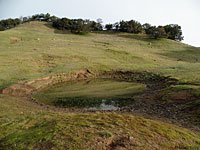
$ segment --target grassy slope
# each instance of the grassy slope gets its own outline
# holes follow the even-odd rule
[[[149,39],[143,35],[135,35],[123,33],[113,34],[96,34],[94,33],[84,36],[69,34],[62,34],[44,25],[44,23],[32,22],[7,31],[0,32],[0,89],[9,85],[23,80],[28,81],[37,78],[44,77],[62,72],[74,72],[84,68],[88,68],[95,72],[114,69],[123,70],[129,70],[148,71],[172,76],[185,81],[199,83],[200,79],[199,74],[200,70],[200,66],[198,58],[200,54],[197,49],[171,40],[163,39],[157,41]],[[65,147],[73,149],[87,149],[92,142],[93,148],[98,147],[98,140],[100,147],[107,144],[111,147],[115,147],[117,143],[123,142],[130,147],[136,147],[139,149],[149,148],[150,144],[155,149],[160,149],[189,148],[198,149],[200,142],[200,137],[188,131],[169,125],[162,123],[131,116],[115,114],[67,114],[63,112],[51,112],[29,102],[21,99],[0,95],[0,149],[9,149],[38,148],[47,149],[52,147],[61,149]],[[9,37],[21,37],[23,40],[12,45]],[[151,47],[148,42],[152,43]]]
[[[0,96],[0,103],[1,101],[0,110],[0,149],[52,149],[50,148],[59,149],[95,149],[116,147],[124,144],[123,149],[149,149],[150,146],[153,149],[198,149],[200,146],[200,137],[184,129],[181,129],[177,127],[160,122],[148,120],[143,118],[126,115],[122,115],[113,113],[77,114],[48,111],[37,105],[31,103],[31,102],[15,98]]]
[[[33,22],[31,23],[22,25],[16,28],[9,30],[0,33],[0,66],[1,66],[0,70],[1,74],[0,79],[0,86],[6,86],[10,83],[17,82],[21,80],[29,80],[42,77],[45,77],[51,74],[56,74],[60,72],[71,72],[79,70],[83,68],[88,68],[94,71],[108,70],[113,69],[147,71],[169,75],[186,81],[199,82],[200,78],[198,74],[200,73],[200,67],[199,52],[196,48],[167,39],[154,40],[148,38],[143,35],[135,35],[123,33],[115,34],[95,34],[95,33],[84,36],[69,34],[62,34],[48,27],[43,25],[44,23]],[[11,43],[10,37],[19,37],[23,40],[12,45]],[[149,44],[151,42],[151,47]]]

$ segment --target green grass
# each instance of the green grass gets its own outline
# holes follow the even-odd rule
[[[194,93],[194,94],[196,97],[200,97],[200,91],[199,90]]]
[[[131,71],[136,71],[141,72],[146,71],[179,79],[181,83],[191,82],[196,83],[200,83],[200,70],[199,49],[172,40],[164,39],[154,40],[145,35],[137,35],[125,33],[92,33],[85,35],[79,35],[55,30],[42,22],[31,22],[19,26],[10,30],[0,32],[0,90],[11,85],[22,81],[26,82],[35,79],[59,74],[64,72],[68,74],[76,72],[84,68],[87,68],[94,73],[116,70]],[[102,149],[105,147],[112,148],[118,144],[128,146],[124,149],[165,149],[200,149],[200,136],[190,131],[168,124],[129,115],[113,113],[85,113],[85,114],[46,109],[25,99],[12,97],[0,94],[0,149],[4,150],[17,149],[15,150],[30,149]],[[125,95],[133,92],[130,86],[143,89],[145,85],[137,85],[130,83],[102,82],[101,87],[94,84],[87,86],[79,96],[93,96],[93,94],[102,97],[101,93],[106,93],[109,89],[108,96],[113,97],[119,93]],[[75,85],[66,88],[73,97],[78,92],[70,91],[70,87],[80,91],[81,85]],[[46,97],[55,97],[58,93],[63,97],[62,89],[57,88],[56,94],[50,93]],[[10,37],[18,37],[23,39],[15,43],[10,40]],[[191,87],[178,87],[178,90],[187,90]],[[96,88],[101,91],[95,91]],[[148,42],[152,43],[151,47]]]
[[[194,101],[186,103],[184,108],[189,108],[193,107],[200,106],[200,100],[195,100],[197,101]]]
[[[99,133],[100,136],[103,137],[108,138],[112,137],[112,133],[106,131],[104,132]]]
[[[4,86],[9,82],[13,83],[21,81],[28,81],[37,78],[45,77],[50,75],[54,75],[63,72],[75,72],[83,68],[88,68],[96,72],[107,70],[128,70],[147,71],[173,77],[190,82],[199,82],[200,64],[198,58],[198,49],[190,46],[166,39],[155,40],[151,39],[144,35],[138,35],[123,33],[109,34],[91,33],[86,36],[78,35],[69,33],[65,34],[58,33],[53,29],[46,26],[41,22],[32,22],[30,23],[24,24],[10,30],[0,32],[0,63],[1,67],[0,86]],[[11,43],[10,37],[19,37],[23,40],[11,45]],[[149,44],[151,42],[151,47]]]
[[[135,117],[130,115],[126,115],[113,113],[93,113],[89,114],[56,112],[51,111],[25,100],[18,98],[13,98],[6,96],[0,96],[0,101],[2,105],[0,105],[0,149],[6,150],[9,149],[14,149],[18,150],[25,149],[67,149],[71,150],[76,149],[97,149],[106,146],[111,146],[115,144],[121,144],[117,142],[121,139],[123,145],[128,145],[132,149],[146,149],[150,146],[155,149],[195,149],[200,149],[200,137],[190,131],[171,125],[157,121],[153,121],[139,117]],[[109,144],[106,144],[108,140],[113,141]],[[9,107],[13,103],[16,105]]]
[[[191,85],[175,85],[170,87],[172,91],[178,92],[179,91],[185,91],[192,90],[196,90],[200,87],[199,86]]]

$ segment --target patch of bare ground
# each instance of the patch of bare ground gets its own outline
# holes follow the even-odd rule
[[[138,150],[151,149],[155,149],[157,150],[161,148],[162,146],[158,143],[166,143],[166,146],[168,142],[169,142],[167,138],[162,137],[158,136],[151,137],[152,139],[151,140],[147,138],[146,139],[138,138],[126,135],[118,135],[108,138],[100,138],[96,140],[95,147],[96,145],[97,149],[102,150]],[[175,141],[177,142],[177,145],[179,145],[178,143],[180,142],[181,144],[181,141]],[[146,146],[147,144],[148,146],[148,147]],[[165,148],[165,149],[169,149],[167,148]],[[179,149],[178,147],[176,148]],[[163,148],[164,150],[164,146]]]
[[[49,150],[53,148],[54,146],[54,144],[50,142],[43,142],[45,143],[41,143],[35,146],[34,149],[39,150]]]
[[[139,143],[136,138],[123,136],[122,137],[118,137],[112,140],[112,141],[108,146],[108,150],[131,150],[133,146],[137,146],[137,143]]]
[[[23,97],[27,97],[27,96],[32,94],[43,88],[54,85],[55,84],[69,81],[74,80],[86,79],[92,77],[96,76],[95,75],[91,73],[88,69],[83,69],[78,72],[71,75],[65,74],[67,73],[62,73],[55,76],[51,76],[43,78],[37,79],[24,83],[19,83],[11,86],[4,89],[2,89],[2,94],[11,95],[9,96]]]
[[[195,119],[189,115],[192,111],[188,109],[183,109],[186,102],[195,100],[196,98],[192,95],[190,91],[181,91],[173,93],[167,94],[165,93],[165,89],[171,85],[176,85],[177,80],[169,77],[165,77],[147,72],[135,72],[125,71],[127,72],[119,71],[115,71],[105,72],[99,75],[93,74],[90,70],[86,69],[82,69],[76,73],[70,75],[63,73],[59,75],[34,80],[26,83],[22,83],[14,85],[2,90],[3,94],[20,97],[25,97],[29,100],[39,105],[45,109],[51,110],[53,111],[85,113],[101,112],[102,113],[107,112],[132,113],[138,114],[146,117],[146,118],[162,120],[169,120],[166,122],[174,123],[180,126],[186,127],[191,129],[200,133],[200,129],[198,125],[194,125]],[[53,106],[46,105],[34,99],[31,95],[41,89],[58,83],[65,82],[73,80],[87,79],[89,78],[107,78],[132,82],[137,82],[141,83],[146,84],[147,88],[141,96],[134,96],[135,103],[130,106],[124,107],[118,110],[94,110],[82,109],[64,108],[60,108]],[[169,103],[164,100],[170,99],[174,102]]]
[[[2,94],[11,95],[9,96],[23,97],[29,95],[31,93],[35,92],[36,90],[35,88],[30,85],[26,84],[16,84],[14,85],[13,85],[7,88],[2,90]]]
[[[10,43],[13,44],[18,43],[16,42],[22,41],[22,38],[18,37],[10,37]]]

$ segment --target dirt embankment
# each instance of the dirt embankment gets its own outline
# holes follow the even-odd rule
[[[46,87],[51,86],[55,84],[69,81],[74,80],[78,80],[92,78],[107,78],[128,81],[132,82],[132,81],[146,84],[148,88],[155,89],[155,88],[160,89],[165,87],[176,82],[176,80],[169,77],[164,77],[154,74],[146,72],[135,72],[125,71],[127,72],[119,71],[115,71],[105,72],[101,74],[95,74],[90,71],[86,68],[79,71],[75,73],[70,74],[64,73],[59,74],[55,76],[51,76],[43,78],[37,79],[24,83],[19,83],[6,88],[2,90],[2,94],[5,94],[18,97],[25,97],[34,93]]]
[[[176,124],[180,125],[187,128],[193,129],[196,131],[200,132],[198,125],[193,125],[197,118],[190,115],[194,113],[194,110],[183,109],[186,103],[190,101],[195,101],[197,98],[192,97],[187,91],[183,91],[187,93],[180,96],[180,92],[178,92],[179,95],[174,96],[174,93],[170,94],[171,93],[166,93],[166,89],[172,85],[176,85],[177,80],[169,77],[165,77],[158,75],[146,72],[131,72],[115,71],[105,72],[101,74],[95,74],[87,69],[83,69],[75,73],[71,74],[71,75],[64,73],[58,75],[34,80],[26,83],[22,83],[16,84],[2,90],[2,93],[5,94],[18,97],[25,97],[35,103],[41,106],[45,109],[56,111],[72,112],[89,113],[97,112],[94,110],[82,109],[78,109],[58,108],[53,106],[49,106],[39,102],[33,98],[31,95],[41,89],[55,84],[69,81],[74,80],[79,80],[91,78],[105,78],[109,79],[122,80],[130,82],[137,82],[141,83],[146,84],[147,88],[141,96],[135,98],[135,103],[129,106],[122,108],[115,112],[126,113],[132,113],[141,114],[147,118],[153,119],[154,117],[159,118],[166,118],[172,120]],[[168,103],[167,99],[173,100],[173,102]],[[98,110],[98,112],[111,112],[109,111],[104,111]],[[195,108],[198,105],[194,104]],[[194,114],[199,114],[199,112],[198,112]]]
[[[119,71],[115,71],[105,72],[101,74],[95,74],[86,68],[74,73],[70,74],[64,73],[59,74],[55,76],[51,76],[43,78],[37,79],[24,83],[19,83],[6,88],[2,90],[2,94],[5,94],[13,96],[21,97],[25,97],[34,93],[37,91],[49,86],[51,86],[58,83],[66,82],[72,80],[78,80],[90,78],[106,78],[123,80],[132,82],[132,81],[146,84],[149,88],[162,88],[173,82],[177,81],[168,77],[164,77],[154,74],[146,72],[135,72],[125,71],[127,72]]]
[[[29,82],[23,83],[19,83],[6,88],[1,91],[2,94],[4,94],[19,97],[25,97],[34,93],[43,88],[54,85],[55,84],[65,82],[72,80],[84,79],[88,78],[95,77],[95,74],[91,73],[88,69],[83,69],[78,72],[71,75],[64,73],[55,76],[51,76],[43,78],[33,80]]]

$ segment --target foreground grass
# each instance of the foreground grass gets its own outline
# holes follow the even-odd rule
[[[110,149],[114,148],[131,149],[150,149],[148,148],[157,149],[200,149],[200,137],[192,132],[167,124],[161,122],[148,120],[140,117],[134,117],[134,116],[111,113],[77,114],[61,112],[53,112],[49,110],[45,110],[41,107],[25,100],[4,96],[0,96],[0,103],[2,104],[0,107],[0,149],[4,150],[11,149],[64,149]],[[11,104],[15,104],[11,108]]]

